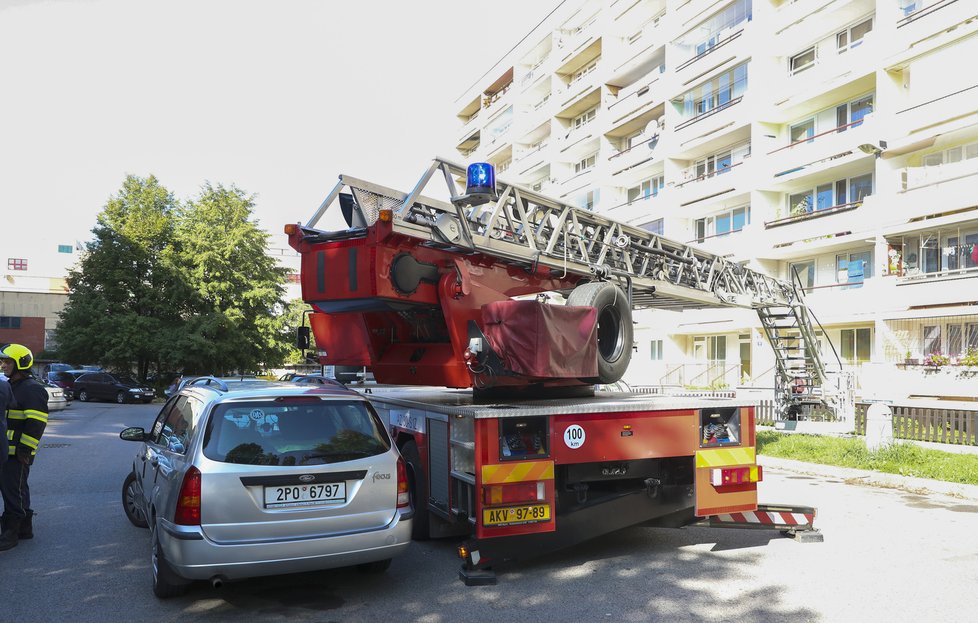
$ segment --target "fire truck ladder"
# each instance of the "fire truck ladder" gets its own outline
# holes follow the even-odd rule
[[[382,210],[391,210],[393,232],[423,240],[425,244],[464,254],[480,254],[532,268],[547,267],[560,274],[615,281],[627,292],[633,307],[678,310],[719,307],[751,308],[757,311],[776,355],[776,389],[782,411],[793,400],[789,388],[799,377],[804,380],[806,397],[824,401],[825,367],[818,355],[817,342],[800,286],[762,274],[722,257],[539,194],[524,187],[497,181],[495,197],[468,196],[463,193],[466,167],[436,158],[411,192],[406,193],[344,175],[303,228],[310,240],[335,239],[337,234],[317,231],[315,226],[332,203],[338,199],[350,229],[344,235],[352,235],[377,221]],[[440,199],[424,195],[434,177],[443,177],[447,190]]]

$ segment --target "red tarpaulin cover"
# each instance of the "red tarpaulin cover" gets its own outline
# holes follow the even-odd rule
[[[596,308],[541,304],[534,300],[509,300],[490,303],[481,307],[484,331],[490,345],[501,357],[507,369],[528,376],[551,378],[597,377],[597,312]]]

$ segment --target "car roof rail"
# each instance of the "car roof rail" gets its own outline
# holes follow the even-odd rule
[[[198,386],[207,387],[225,392],[229,392],[229,387],[224,381],[213,376],[201,376],[189,381],[185,386]]]

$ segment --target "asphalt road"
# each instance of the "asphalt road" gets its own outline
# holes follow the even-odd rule
[[[814,505],[820,510],[816,524],[826,536],[824,543],[799,543],[779,535],[738,530],[632,528],[500,572],[497,586],[466,587],[459,582],[453,541],[416,543],[380,577],[341,570],[250,580],[216,589],[197,583],[184,598],[159,601],[151,594],[148,532],[129,525],[120,506],[121,485],[137,445],[118,440],[118,431],[128,425],[149,425],[160,406],[77,403],[52,416],[31,478],[37,512],[36,537],[0,554],[0,582],[5,599],[0,620],[21,623],[40,621],[98,622],[169,621],[413,622],[426,623],[501,621],[520,623],[613,621],[868,622],[972,621],[978,577],[978,502],[848,484],[840,478],[813,477],[767,468],[760,501]]]

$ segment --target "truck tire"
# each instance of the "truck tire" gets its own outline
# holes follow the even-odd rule
[[[628,367],[632,353],[633,331],[631,309],[625,293],[613,283],[605,282],[590,282],[577,287],[568,296],[566,304],[572,306],[591,306],[597,308],[598,377],[593,381],[604,384],[612,383],[621,379]]]
[[[422,465],[419,451],[415,440],[409,440],[399,449],[408,466],[411,500],[414,512],[412,527],[412,539],[421,541],[430,540],[430,520],[427,502],[428,498],[428,488],[425,470]]]

